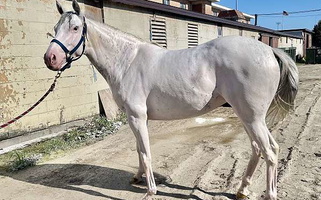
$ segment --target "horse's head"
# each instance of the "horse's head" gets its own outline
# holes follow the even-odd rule
[[[85,19],[81,13],[79,5],[77,1],[73,0],[72,4],[74,11],[65,12],[64,10],[58,1],[56,1],[57,9],[61,15],[60,19],[54,28],[55,34],[55,39],[53,39],[44,56],[44,61],[48,68],[55,71],[62,70],[62,67],[67,66],[66,64],[70,63],[80,57],[84,53],[85,45],[86,26]]]

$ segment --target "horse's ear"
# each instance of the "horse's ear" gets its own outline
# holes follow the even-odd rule
[[[74,11],[78,14],[76,15],[80,15],[80,7],[77,1],[78,0],[73,0],[72,4]]]
[[[65,12],[58,0],[56,0],[56,4],[58,11],[61,15]]]

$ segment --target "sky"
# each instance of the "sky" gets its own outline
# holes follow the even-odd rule
[[[258,14],[258,21],[258,25],[264,27],[276,30],[289,29],[299,29],[304,28],[312,30],[315,24],[317,24],[319,20],[321,20],[321,0],[220,0],[217,4],[228,7],[234,9],[236,8],[236,1],[238,6],[238,10],[248,14]],[[312,10],[317,10],[315,9],[320,9],[320,11],[303,13],[297,14],[289,14],[288,16],[278,15],[260,16],[259,14],[280,13],[284,11],[288,12],[292,12]],[[254,20],[254,19],[250,21],[254,24]]]

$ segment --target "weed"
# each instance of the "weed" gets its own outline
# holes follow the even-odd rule
[[[114,133],[119,129],[121,125],[126,123],[126,118],[127,118],[125,114],[119,114],[115,120],[109,120],[105,117],[101,116],[96,116],[88,123],[83,126],[73,129],[66,133],[61,136],[37,143],[24,148],[17,151],[10,152],[6,154],[0,155],[0,169],[4,169],[12,172],[20,170],[36,165],[37,163],[50,158],[50,156],[72,149],[78,148],[78,147],[94,143],[102,139],[107,135]]]
[[[35,154],[27,156],[24,152],[14,151],[13,156],[13,160],[9,162],[9,166],[7,166],[8,170],[12,172],[27,168],[28,167],[36,165],[37,161],[38,161],[41,159],[42,155],[40,154]]]

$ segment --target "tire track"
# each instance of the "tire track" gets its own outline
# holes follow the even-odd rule
[[[321,95],[320,89],[320,85],[319,84],[315,84],[309,95],[307,95],[304,99],[304,100],[297,109],[296,115],[297,117],[292,119],[291,121],[287,126],[285,130],[283,135],[289,136],[293,130],[300,130],[296,133],[297,134],[290,136],[294,138],[294,140],[290,140],[292,144],[288,147],[287,146],[288,152],[285,157],[284,154],[280,160],[280,165],[278,169],[278,182],[282,182],[282,178],[287,172],[287,170],[290,166],[292,162],[291,162],[294,156],[293,154],[297,154],[298,153],[300,149],[300,145],[302,137],[308,133],[310,129],[311,125],[311,123],[313,120],[313,114],[312,114],[318,101],[320,101]],[[305,113],[305,117],[301,114],[301,118],[297,113],[301,113]],[[296,128],[299,123],[302,126],[298,129]]]

